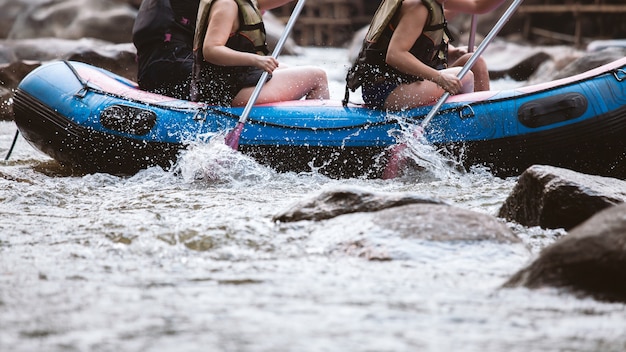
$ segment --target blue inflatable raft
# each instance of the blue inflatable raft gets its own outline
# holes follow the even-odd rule
[[[208,105],[175,99],[139,90],[135,83],[110,72],[79,62],[58,61],[45,64],[34,70],[21,81],[14,96],[14,116],[19,130],[30,144],[72,170],[84,173],[101,172],[130,175],[150,166],[172,167],[181,151],[192,142],[218,134],[224,134],[234,128],[243,109]],[[626,58],[569,78],[520,88],[457,95],[450,97],[423,132],[427,142],[461,156],[464,166],[481,164],[490,168],[496,176],[516,176],[532,164],[548,164],[593,174],[626,178]],[[312,166],[332,177],[380,177],[397,134],[405,124],[418,124],[429,112],[432,106],[391,113],[351,104],[344,108],[338,100],[300,100],[254,106],[239,140],[239,150],[280,171],[311,171]]]

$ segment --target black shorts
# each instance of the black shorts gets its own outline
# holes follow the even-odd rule
[[[140,63],[138,75],[138,83],[140,88],[144,90],[181,99],[189,100],[189,86],[193,64],[193,58],[191,48],[180,45],[171,44],[159,48],[152,51],[148,58],[140,58]]]

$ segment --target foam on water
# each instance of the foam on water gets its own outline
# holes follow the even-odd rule
[[[508,225],[524,245],[481,242],[435,242],[402,237],[377,225],[368,214],[346,214],[327,221],[303,221],[286,224],[272,223],[271,217],[299,200],[342,187],[357,187],[374,192],[404,192],[441,199],[455,206],[494,215],[515,184],[515,178],[499,180],[480,167],[460,172],[454,159],[416,139],[407,139],[408,155],[416,167],[404,176],[394,180],[330,179],[314,171],[302,174],[276,172],[225,146],[221,136],[211,136],[206,143],[192,144],[171,171],[153,167],[128,177],[99,174],[76,176],[63,174],[55,163],[19,139],[10,161],[0,164],[0,349],[17,352],[30,351],[430,351],[498,352],[623,351],[626,346],[626,305],[582,299],[558,290],[500,289],[500,285],[564,232]],[[329,69],[332,95],[342,97],[346,50],[315,48],[300,57],[288,58],[293,65],[312,61]],[[0,122],[0,151],[4,156],[16,130],[13,122]]]

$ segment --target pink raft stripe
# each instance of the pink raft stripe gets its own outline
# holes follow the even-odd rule
[[[195,103],[144,91],[138,89],[136,83],[129,80],[123,82],[112,77],[98,70],[85,67],[77,67],[77,71],[84,80],[104,91],[131,99],[151,104],[181,105],[188,105],[200,107],[207,105],[201,103]],[[599,75],[603,73],[626,65],[626,57],[577,75],[553,81],[515,88],[513,89],[517,92],[526,94],[544,90],[563,85],[580,81]],[[267,104],[257,104],[257,106],[298,107],[342,107],[341,101],[337,100],[324,100],[312,99],[310,100],[304,100],[286,101]],[[500,93],[502,91],[486,91],[455,95],[450,97],[446,102],[474,102],[486,100]],[[349,107],[358,107],[361,105],[349,104]]]

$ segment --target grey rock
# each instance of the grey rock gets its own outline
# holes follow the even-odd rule
[[[612,178],[584,174],[570,170],[546,165],[534,165],[529,168],[520,176],[516,185],[499,210],[498,216],[528,227],[537,226],[544,228],[563,228],[567,230],[572,228],[583,222],[598,212],[606,208],[626,201],[626,181]]]

